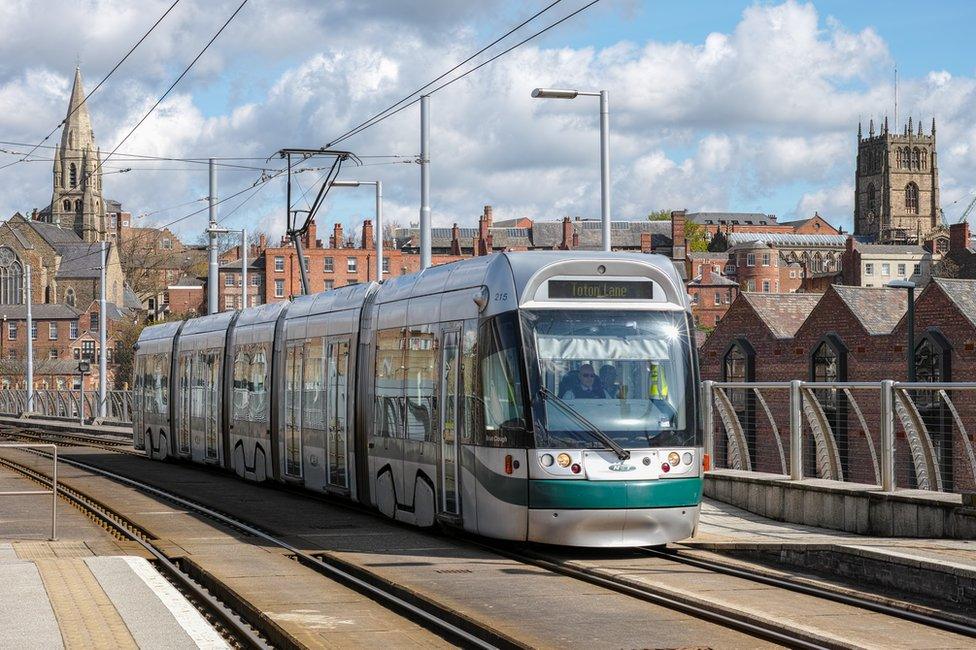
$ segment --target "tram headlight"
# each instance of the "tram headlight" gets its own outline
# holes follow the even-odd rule
[[[690,452],[685,452],[682,457],[683,463],[686,465],[690,465],[693,461],[693,454]]]
[[[557,455],[556,461],[559,466],[563,468],[569,467],[572,461],[572,459],[570,455],[564,452]]]
[[[550,454],[546,453],[540,457],[540,462],[543,467],[551,467],[555,461],[554,457]]]
[[[680,456],[677,452],[673,451],[668,454],[668,463],[673,467],[678,465],[680,461]]]

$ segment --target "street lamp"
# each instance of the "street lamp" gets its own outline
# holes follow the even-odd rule
[[[374,226],[375,240],[376,278],[378,282],[382,282],[383,278],[383,252],[382,239],[383,235],[382,224],[382,181],[335,180],[331,184],[332,187],[346,187],[375,186],[375,222]]]
[[[598,96],[600,100],[601,168],[601,207],[603,250],[607,252],[611,251],[610,202],[609,129],[609,94],[607,90],[595,91],[586,91],[559,89],[549,89],[537,88],[532,91],[532,98],[573,99],[579,96]]]
[[[914,349],[915,344],[914,321],[915,317],[914,296],[916,285],[914,282],[907,280],[892,280],[884,286],[895,289],[906,289],[908,293],[907,318],[907,350],[906,355],[908,366],[908,372],[907,376],[910,383],[916,381],[916,373]]]

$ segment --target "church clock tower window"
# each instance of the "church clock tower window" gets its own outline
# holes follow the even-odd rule
[[[69,170],[69,180],[71,189],[77,187],[77,168],[75,164],[71,162]]]
[[[918,214],[919,207],[918,186],[914,183],[910,183],[906,186],[905,195],[905,206],[908,213],[913,214]]]

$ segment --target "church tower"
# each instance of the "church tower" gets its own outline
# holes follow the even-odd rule
[[[936,147],[936,125],[933,117],[930,134],[924,134],[920,121],[915,132],[911,117],[900,134],[889,132],[887,117],[876,135],[873,120],[869,123],[868,137],[863,137],[861,124],[858,128],[858,148],[855,177],[854,234],[868,237],[880,243],[921,243],[942,229]]]
[[[73,230],[87,242],[105,240],[106,228],[105,207],[102,195],[102,174],[100,166],[100,151],[96,145],[82,83],[80,69],[76,68],[67,115],[63,124],[60,147],[54,151],[54,183],[51,207],[51,222]]]

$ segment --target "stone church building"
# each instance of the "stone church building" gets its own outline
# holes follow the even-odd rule
[[[80,72],[77,68],[60,144],[54,155],[52,204],[28,218],[17,212],[0,226],[0,387],[24,387],[27,336],[33,337],[35,388],[78,388],[77,361],[92,361],[93,371],[86,380],[86,387],[97,387],[98,333],[100,319],[105,317],[108,327],[107,354],[111,387],[118,326],[137,318],[140,303],[126,283],[116,244],[105,241],[107,233],[99,149],[95,143]],[[106,246],[106,314],[99,313],[101,246]],[[30,298],[32,306],[32,332],[26,330],[26,275],[30,269]]]
[[[858,146],[855,175],[854,235],[860,240],[884,244],[922,244],[927,241],[934,241],[937,246],[946,247],[949,236],[942,223],[936,145],[936,125],[933,117],[930,133],[925,134],[919,121],[916,132],[910,117],[901,134],[889,131],[888,122],[886,117],[880,132],[876,134],[873,119],[869,124],[868,136],[863,138],[862,127],[858,125]]]

